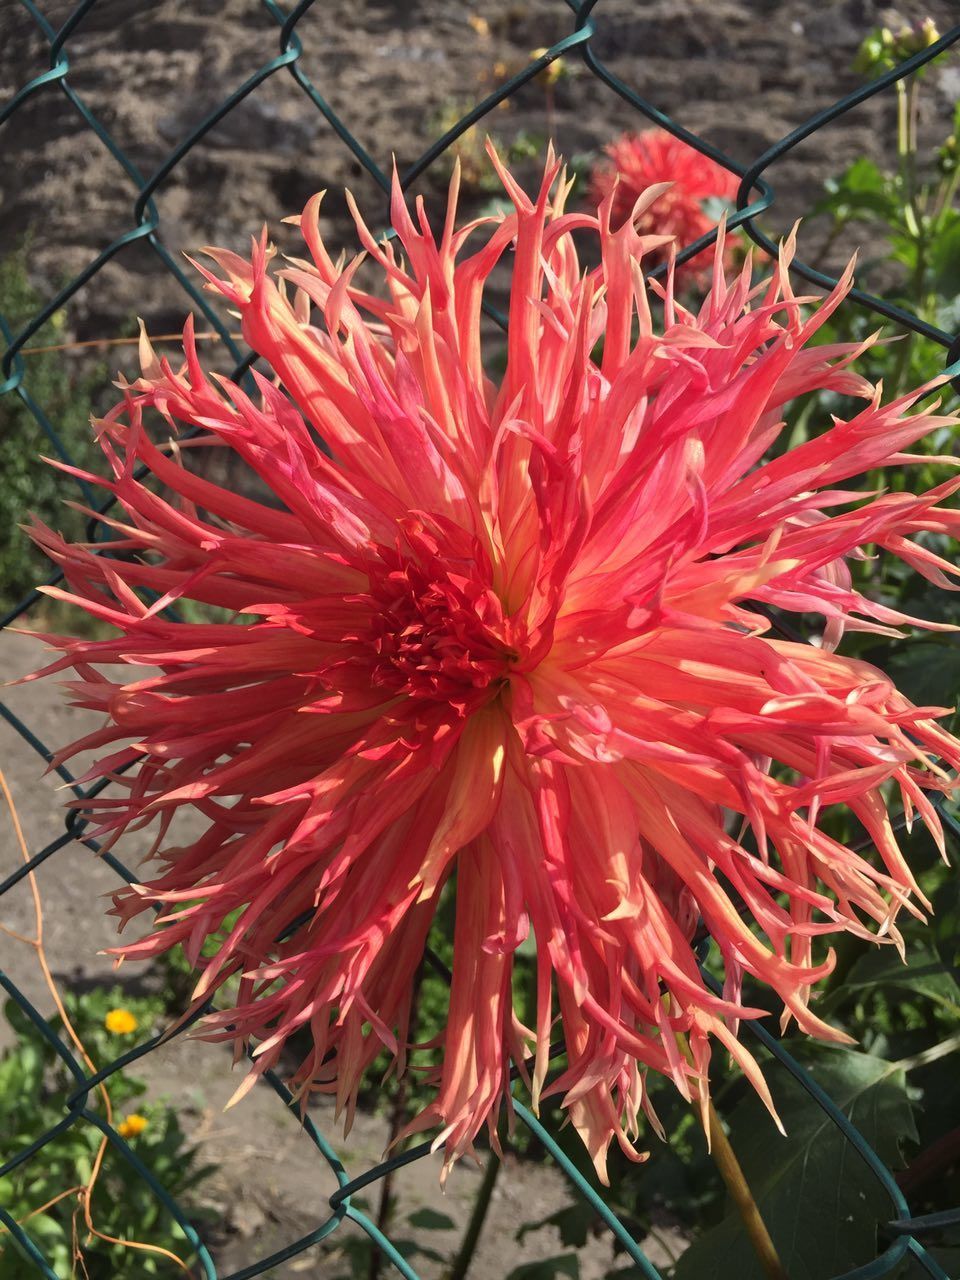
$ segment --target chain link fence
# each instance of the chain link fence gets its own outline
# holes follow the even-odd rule
[[[113,159],[119,173],[136,187],[127,229],[105,246],[16,333],[0,313],[4,351],[0,363],[0,394],[19,398],[36,420],[38,452],[45,438],[63,461],[73,460],[41,403],[31,395],[23,349],[45,324],[118,255],[141,241],[183,289],[185,305],[196,308],[220,337],[235,364],[233,378],[242,378],[252,363],[168,249],[156,198],[166,179],[220,122],[271,77],[289,75],[330,129],[387,196],[389,176],[332,107],[302,66],[304,47],[297,29],[315,0],[303,0],[288,12],[273,0],[261,0],[265,13],[275,25],[275,44],[260,66],[170,150],[153,172],[144,175],[71,82],[72,41],[99,0],[82,0],[57,30],[32,0],[19,0],[49,48],[49,69],[31,79],[0,110],[8,156],[31,145],[29,136],[16,136],[19,113],[32,98],[60,94]],[[96,1106],[96,1086],[152,1051],[165,1036],[156,1036],[92,1074],[2,969],[0,984],[49,1044],[76,1082],[61,1121],[16,1151],[3,1153],[0,1181],[26,1162],[43,1159],[46,1145],[71,1126],[94,1126],[181,1229],[195,1254],[194,1271],[209,1280],[243,1280],[262,1275],[331,1236],[348,1220],[366,1232],[401,1276],[418,1280],[417,1272],[392,1241],[356,1206],[355,1195],[431,1152],[428,1140],[358,1175],[347,1169],[308,1115],[303,1117],[281,1080],[272,1072],[265,1073],[281,1107],[289,1108],[337,1182],[326,1217],[306,1234],[226,1275],[218,1271],[204,1240],[185,1212]],[[797,145],[868,98],[888,92],[960,40],[959,25],[908,60],[812,116],[744,166],[682,126],[620,79],[596,54],[594,38],[604,18],[599,0],[556,0],[569,23],[569,32],[467,111],[400,175],[408,188],[467,132],[558,58],[577,59],[628,110],[631,123],[651,122],[668,130],[740,177],[736,211],[729,219],[765,251],[777,251],[756,218],[776,205],[775,166]],[[843,1112],[768,1031],[752,1022],[748,1029],[790,1073],[842,1134],[855,1158],[864,1161],[890,1200],[889,1218],[881,1232],[882,1250],[875,1259],[846,1274],[844,1280],[865,1280],[902,1273],[908,1263],[937,1280],[949,1278],[923,1245],[933,1234],[960,1221],[960,1211],[915,1217],[894,1177]],[[659,1280],[660,1274],[636,1241],[531,1112],[517,1101],[514,1109],[610,1231],[644,1278]],[[89,835],[82,811],[71,808],[62,832],[0,883],[0,897],[17,889],[33,871],[76,842],[104,860],[120,880],[135,882],[135,874]],[[960,339],[875,296],[854,289],[846,305],[862,307],[943,347],[945,370],[960,361]],[[55,1271],[28,1229],[0,1207],[0,1220],[38,1275],[57,1280]],[[0,701],[0,714],[41,761],[52,763],[52,751],[31,726]],[[111,784],[105,780],[85,789],[64,766],[55,770],[77,799],[90,798]],[[793,261],[795,275],[825,289],[837,281],[802,261]],[[0,629],[20,619],[40,597],[34,590],[0,620]],[[679,262],[693,256],[716,238],[713,234],[684,247]],[[92,507],[93,496],[79,479],[80,499]],[[206,1007],[176,1029],[181,1035],[206,1011]],[[960,836],[955,820],[941,808],[943,821]],[[445,969],[437,957],[427,956],[441,974]]]

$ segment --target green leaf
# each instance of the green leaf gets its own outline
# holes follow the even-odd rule
[[[453,1219],[446,1215],[428,1207],[424,1207],[416,1211],[408,1217],[407,1222],[413,1227],[429,1230],[451,1230],[456,1229],[456,1224]]]
[[[931,277],[938,293],[947,298],[955,297],[960,291],[960,215],[939,233],[932,247],[930,258]]]
[[[900,690],[916,704],[922,706],[955,707],[960,701],[960,646],[920,640],[890,655],[884,663],[885,670]],[[958,256],[960,256],[960,242],[958,242]]]
[[[831,213],[837,218],[844,221],[864,215],[881,215],[886,222],[897,223],[900,209],[896,198],[892,179],[883,173],[874,162],[863,156],[852,164],[839,179],[829,179],[825,185],[827,194],[814,208],[814,213]]]
[[[847,995],[864,992],[877,987],[901,988],[935,1002],[960,1017],[960,987],[953,972],[945,964],[933,945],[925,941],[910,947],[909,962],[906,966],[892,947],[884,947],[864,954],[853,965],[843,984],[833,996],[833,1002],[837,1003]]]
[[[24,1228],[42,1250],[48,1250],[65,1237],[65,1227],[47,1213],[41,1213],[32,1215],[24,1224]]]
[[[889,1195],[821,1108],[781,1067],[772,1067],[766,1072],[788,1138],[779,1138],[757,1097],[746,1098],[732,1113],[729,1136],[759,1208],[791,1280],[817,1280],[849,1270],[876,1257],[878,1228],[893,1212]],[[917,1137],[903,1073],[890,1063],[867,1054],[841,1049],[811,1050],[807,1070],[859,1130],[889,1169],[901,1166],[900,1143]],[[673,1280],[761,1280],[763,1274],[736,1213],[732,1212],[683,1254]]]
[[[554,1280],[558,1277],[568,1277],[572,1280],[579,1280],[580,1273],[579,1264],[576,1254],[570,1253],[523,1264],[510,1272],[505,1280]]]

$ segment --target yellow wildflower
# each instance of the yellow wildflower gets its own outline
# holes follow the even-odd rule
[[[118,1127],[118,1133],[125,1139],[137,1136],[145,1130],[149,1122],[145,1116],[137,1113],[132,1113],[122,1121]]]
[[[137,1029],[138,1021],[134,1014],[125,1009],[113,1009],[108,1012],[104,1021],[105,1028],[112,1034],[121,1035],[131,1034]]]

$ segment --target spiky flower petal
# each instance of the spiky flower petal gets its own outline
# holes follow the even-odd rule
[[[590,176],[589,195],[593,205],[599,207],[608,197],[612,199],[610,219],[615,229],[632,216],[637,216],[638,233],[666,235],[678,253],[717,227],[719,214],[716,207],[733,203],[739,186],[739,177],[665,129],[653,128],[636,133],[626,132],[608,144]],[[677,268],[677,280],[684,285],[708,285],[713,255],[706,249]],[[656,203],[635,214],[636,201],[650,188],[662,183],[670,184]],[[649,269],[667,261],[668,245],[651,248],[645,266]],[[728,270],[733,268],[735,243],[728,241],[724,264]]]

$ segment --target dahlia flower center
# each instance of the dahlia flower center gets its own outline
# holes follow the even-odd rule
[[[440,574],[408,561],[398,563],[370,587],[371,625],[368,642],[372,651],[371,680],[374,685],[410,696],[470,704],[495,696],[508,677],[511,664],[520,656],[508,642],[502,604],[491,588],[449,569]]]

